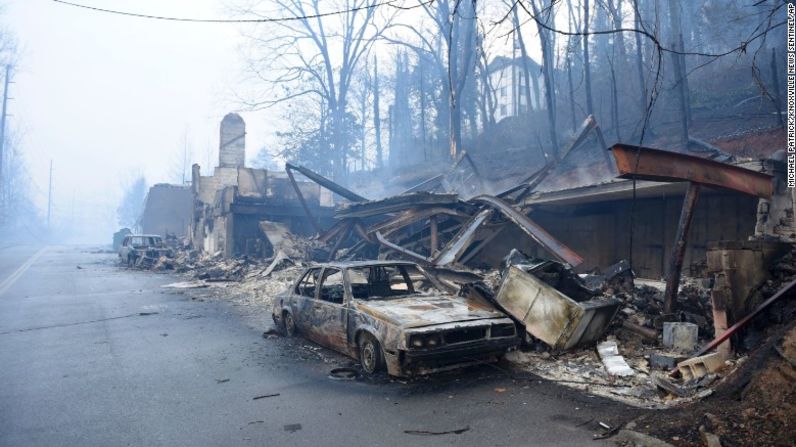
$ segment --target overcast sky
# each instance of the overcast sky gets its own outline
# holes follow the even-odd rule
[[[9,103],[12,127],[20,131],[29,171],[33,178],[36,200],[42,209],[46,208],[46,194],[50,159],[54,164],[54,219],[56,224],[71,220],[90,220],[96,227],[89,232],[110,232],[115,225],[115,211],[124,185],[137,173],[142,173],[150,184],[173,180],[186,133],[196,161],[204,167],[208,161],[215,164],[219,120],[236,107],[228,88],[241,76],[238,48],[241,39],[235,25],[175,23],[115,16],[78,9],[46,0],[7,0],[3,20],[18,39],[21,51],[18,69],[10,92],[14,100]],[[114,9],[165,15],[199,17],[227,17],[228,13],[220,0],[80,0],[85,4]],[[267,129],[251,115],[244,115],[248,123],[247,154],[250,158],[263,143]],[[109,239],[107,233],[99,235],[98,240]]]

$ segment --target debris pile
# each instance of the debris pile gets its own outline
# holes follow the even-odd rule
[[[269,258],[225,258],[218,254],[210,256],[182,248],[169,262],[156,263],[153,268],[172,268],[207,283],[223,283],[224,290],[255,294],[257,301],[270,309],[270,298],[288,287],[300,267],[310,263],[341,259],[401,258],[416,261],[462,296],[476,293],[513,318],[527,333],[523,348],[507,357],[523,368],[548,379],[647,408],[663,408],[710,395],[710,386],[735,365],[744,363],[718,354],[691,358],[698,347],[714,336],[712,300],[713,277],[683,278],[670,315],[666,315],[665,283],[637,279],[626,260],[597,271],[578,275],[572,270],[582,259],[527,217],[514,200],[527,189],[516,188],[498,196],[476,196],[464,201],[443,177],[432,189],[445,188],[440,192],[414,190],[372,202],[306,169],[293,167],[328,189],[350,200],[335,211],[336,224],[312,239],[293,235],[283,223],[260,221],[260,228],[272,246],[275,255]],[[556,261],[529,257],[515,249],[510,251],[498,269],[474,269],[479,256],[507,226],[514,226],[545,248]],[[759,290],[764,299],[795,273],[791,253],[773,267],[770,278]],[[675,369],[685,377],[678,381],[667,375]],[[708,274],[710,270],[699,266],[688,271]]]
[[[512,188],[490,195],[484,194],[477,169],[465,152],[448,171],[394,196],[372,201],[306,168],[287,165],[291,181],[294,170],[343,199],[334,211],[334,223],[325,229],[305,203],[301,188],[292,183],[309,221],[319,232],[313,237],[300,237],[282,223],[262,219],[257,226],[274,251],[267,259],[208,255],[181,246],[174,257],[146,264],[155,269],[173,269],[198,281],[190,283],[222,288],[232,296],[247,296],[250,303],[264,307],[263,318],[270,313],[271,298],[288,287],[304,265],[337,260],[401,259],[416,262],[448,288],[464,297],[478,296],[512,318],[525,335],[522,347],[506,356],[517,368],[559,383],[641,407],[664,409],[699,400],[695,408],[712,399],[740,398],[740,416],[721,415],[721,421],[755,420],[774,431],[793,423],[793,404],[783,404],[778,394],[764,391],[766,380],[783,387],[785,396],[793,396],[794,361],[793,332],[784,333],[796,314],[793,300],[780,299],[796,287],[796,253],[793,245],[778,241],[720,241],[708,246],[706,258],[682,269],[690,222],[701,184],[731,189],[757,197],[771,197],[771,179],[766,175],[709,160],[696,162],[692,157],[644,148],[616,145],[617,166],[622,177],[665,182],[682,181],[688,186],[664,282],[638,279],[626,260],[582,274],[575,273],[583,258],[530,218],[526,198],[554,170],[556,160]],[[692,415],[681,424],[701,422],[691,430],[693,439],[720,437],[737,427]],[[505,244],[517,243],[499,235],[510,232],[523,235],[536,244],[545,259],[529,256]],[[596,125],[587,121],[562,158]],[[721,179],[735,176],[745,181],[722,183]],[[681,279],[681,270],[692,275]]]

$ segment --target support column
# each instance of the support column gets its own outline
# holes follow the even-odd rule
[[[698,199],[700,190],[700,185],[694,182],[690,182],[684,198],[678,227],[666,277],[666,286],[664,294],[664,316],[670,316],[674,311],[674,307],[679,288],[682,267],[690,228],[696,203]]]

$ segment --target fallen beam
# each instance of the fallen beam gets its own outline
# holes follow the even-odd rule
[[[517,197],[517,201],[520,201],[529,194],[533,192],[536,187],[545,180],[552,171],[557,167],[560,162],[566,158],[573,149],[583,143],[591,130],[599,128],[593,115],[589,115],[584,121],[567,147],[561,152],[560,156],[555,158],[534,174],[523,182],[525,189]],[[515,188],[502,192],[497,196],[502,198],[518,190],[516,186]],[[602,143],[602,149],[604,152],[606,148],[600,131],[599,136]]]
[[[403,254],[420,262],[424,264],[431,264],[431,259],[424,256],[411,250],[402,247],[387,240],[382,236],[380,232],[376,232],[375,235],[378,242],[382,245],[388,248]]]
[[[621,178],[636,179],[666,182],[686,181],[728,189],[770,200],[773,192],[772,176],[732,165],[689,155],[656,149],[622,144],[616,144],[611,149]]]
[[[285,168],[288,173],[293,170],[296,170],[306,177],[323,187],[331,191],[348,200],[356,202],[363,202],[369,200],[359,195],[337,183],[320,175],[309,169],[289,163],[285,163]]]
[[[761,304],[752,312],[729,328],[706,345],[693,355],[690,358],[698,357],[715,348],[728,339],[752,320],[756,316],[770,305],[792,290],[796,285],[796,280],[793,280],[784,286],[775,294]],[[678,371],[673,369],[672,373],[676,373]]]
[[[443,194],[424,192],[417,192],[388,197],[384,199],[364,202],[355,202],[342,207],[335,214],[335,218],[366,217],[370,217],[382,215],[415,208],[438,206],[448,206],[452,207],[458,205],[460,202],[456,194]]]
[[[475,237],[478,228],[482,225],[492,216],[493,212],[490,208],[481,211],[470,219],[460,230],[438,254],[432,259],[432,263],[437,266],[444,266],[455,262],[472,242]]]
[[[286,168],[286,172],[288,176],[290,182],[295,191],[300,203],[317,234],[323,233],[318,220],[314,216],[310,209],[302,192],[298,184],[295,179],[293,174],[291,170]]]
[[[422,191],[432,192],[438,188],[441,184],[443,180],[444,176],[443,174],[438,174],[406,190],[401,194],[404,194]]]
[[[435,207],[433,208],[420,208],[407,210],[393,217],[375,224],[366,229],[368,234],[372,234],[377,231],[387,235],[407,226],[428,218],[439,215],[446,215],[463,219],[467,219],[471,216],[456,210],[448,208]]]
[[[564,244],[556,239],[527,216],[513,207],[507,202],[496,197],[486,195],[482,195],[472,199],[473,201],[483,203],[497,210],[507,218],[514,223],[525,233],[555,256],[558,259],[569,264],[574,267],[582,263],[583,258]]]
[[[460,259],[460,264],[465,264],[471,260],[474,257],[505,229],[507,225],[501,225],[490,234],[483,239]]]

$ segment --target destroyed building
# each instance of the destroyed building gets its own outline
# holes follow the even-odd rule
[[[681,207],[688,188],[688,182],[677,182],[617,179],[617,174],[598,151],[576,148],[536,190],[522,201],[521,206],[533,210],[529,213],[537,222],[585,258],[579,271],[586,271],[632,258],[635,273],[642,278],[661,279],[665,275],[681,213]],[[777,239],[793,242],[796,231],[793,221],[794,198],[784,185],[784,162],[775,160],[738,160],[729,153],[708,153],[715,158],[704,157],[706,169],[717,168],[708,161],[717,158],[738,167],[771,175],[777,180],[773,196],[770,200],[736,190],[714,187],[702,187],[694,212],[684,260],[684,266],[704,266],[709,243],[716,240]],[[692,277],[705,272],[689,271]],[[539,253],[534,248],[527,247],[531,253]]]
[[[179,238],[187,236],[190,223],[192,219],[192,206],[193,198],[190,185],[177,185],[161,183],[152,186],[146,196],[143,210],[139,222],[141,233],[160,235],[164,237],[173,236]]]
[[[319,219],[327,220],[331,217],[330,194],[322,195],[320,187],[314,183],[299,180],[294,183],[304,196],[302,201],[297,195],[286,173],[245,167],[245,123],[239,115],[231,113],[223,118],[220,128],[219,161],[212,174],[203,176],[199,164],[194,164],[192,168],[192,191],[193,212],[190,228],[191,241],[194,248],[209,254],[221,253],[224,257],[241,256],[267,256],[272,254],[272,246],[259,226],[264,221],[283,224],[294,234],[310,234],[314,229],[313,225],[307,220],[304,205]]]

